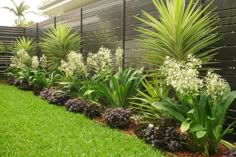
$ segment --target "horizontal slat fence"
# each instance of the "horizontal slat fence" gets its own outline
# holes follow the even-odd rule
[[[219,47],[221,48],[217,51],[219,52],[215,59],[217,63],[212,66],[220,69],[216,71],[219,74],[229,82],[232,90],[236,90],[236,15],[236,1],[234,0],[214,0],[212,7],[216,6],[217,7],[215,11],[218,15],[219,19],[218,25],[219,27],[218,31],[222,38],[219,42],[213,45],[215,47]],[[227,118],[226,124],[232,123],[236,118],[236,101],[235,101],[228,113],[228,120]],[[213,0],[205,0],[206,5],[210,3]],[[233,128],[235,128],[234,133],[234,137],[236,137],[236,127]]]
[[[141,9],[158,18],[158,13],[150,0],[102,0],[74,11],[52,19],[26,29],[26,34],[40,40],[42,36],[42,31],[49,27],[51,25],[56,25],[60,23],[64,23],[73,27],[73,30],[81,34],[83,41],[83,53],[96,52],[101,45],[113,49],[115,49],[120,46],[125,50],[124,61],[124,66],[142,66],[140,60],[141,54],[136,52],[141,49],[137,40],[139,34],[134,29],[135,27],[144,25],[134,18],[134,16],[143,17]],[[219,17],[219,31],[222,36],[221,40],[213,46],[222,48],[218,51],[219,53],[216,57],[216,61],[220,63],[213,65],[221,70],[216,71],[220,74],[230,83],[232,89],[236,90],[236,38],[236,0],[216,0],[212,5],[217,7],[216,12]],[[229,116],[227,123],[231,122],[232,120],[236,119],[236,102],[229,111]],[[213,0],[201,0],[206,5]]]
[[[13,44],[18,37],[26,35],[25,34],[25,30],[27,29],[20,27],[10,27],[0,26],[0,42],[4,44],[4,46],[9,47]],[[12,55],[12,53],[10,52],[0,52],[0,80],[5,79],[6,77],[6,69],[9,67],[10,63],[10,59]]]

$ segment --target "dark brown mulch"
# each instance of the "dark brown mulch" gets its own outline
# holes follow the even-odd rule
[[[200,153],[188,151],[187,150],[185,151],[181,151],[172,153],[166,152],[166,156],[167,155],[171,157],[204,157],[204,155]],[[217,155],[211,157],[228,157],[229,150],[224,145],[220,144],[219,146]]]
[[[131,122],[130,123],[129,127],[123,130],[122,130],[125,134],[133,136],[136,136],[135,132],[136,128],[137,127],[135,123]]]

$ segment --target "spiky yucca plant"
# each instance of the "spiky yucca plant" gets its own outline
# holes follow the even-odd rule
[[[44,35],[44,36],[42,39],[41,46],[43,54],[47,57],[47,63],[49,70],[54,70],[58,68],[62,60],[66,58],[66,55],[70,53],[70,51],[78,51],[80,48],[80,35],[76,34],[77,33],[72,32],[72,30],[69,26],[65,25],[58,25],[56,28],[52,26],[51,27]]]
[[[195,55],[197,57],[202,59],[204,64],[209,63],[216,53],[215,52],[216,49],[205,49],[220,39],[217,32],[215,33],[217,28],[216,24],[217,20],[217,16],[213,12],[214,9],[210,8],[211,3],[205,6],[199,4],[201,0],[190,0],[188,5],[185,6],[187,0],[152,0],[160,16],[160,20],[158,20],[154,17],[147,13],[148,12],[143,11],[144,19],[137,17],[136,18],[153,29],[138,27],[137,30],[142,34],[140,39],[142,46],[145,50],[143,61],[148,64],[153,66],[158,67],[162,64],[166,56],[169,56],[178,60],[185,60],[189,54]]]
[[[29,37],[19,37],[19,39],[18,37],[16,41],[12,46],[12,47],[13,52],[17,53],[16,52],[23,49],[31,56],[35,55],[37,52],[37,45],[35,41]]]

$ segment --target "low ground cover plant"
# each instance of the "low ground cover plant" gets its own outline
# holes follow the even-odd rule
[[[110,126],[114,128],[127,128],[129,126],[130,120],[131,115],[132,111],[131,109],[115,108],[113,109],[107,109],[103,115],[103,117],[106,123]]]
[[[138,128],[136,130],[137,137],[142,139],[147,143],[148,143],[157,148],[159,148],[173,152],[176,151],[178,151],[184,148],[183,143],[186,140],[184,136],[182,136],[178,130],[179,126],[176,122],[171,119],[164,119],[166,120],[161,120],[159,125],[157,126],[150,124],[140,124]]]

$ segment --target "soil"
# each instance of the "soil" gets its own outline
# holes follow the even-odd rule
[[[100,117],[96,117],[95,120],[96,122],[101,123],[105,123],[105,122],[102,116],[98,116]]]
[[[203,157],[205,156],[200,153],[193,152],[189,151],[179,151],[181,152],[176,152],[172,153],[166,152],[167,155],[171,157]],[[217,155],[211,157],[228,157],[229,151],[224,145],[220,144],[219,146]]]
[[[136,136],[135,131],[136,127],[137,127],[135,123],[131,122],[130,123],[129,127],[123,130],[122,131],[126,134],[132,136]]]

